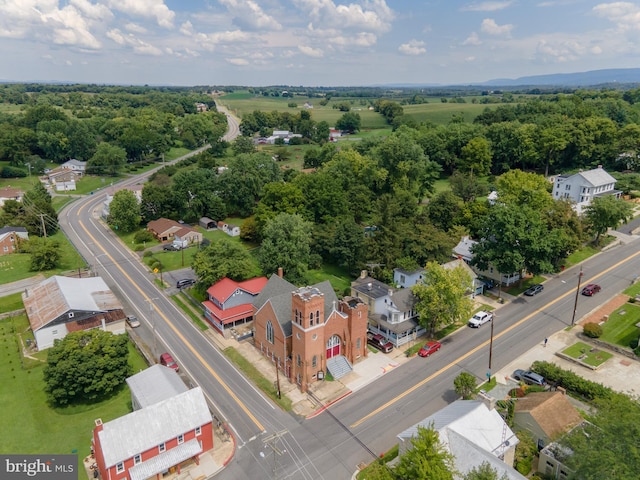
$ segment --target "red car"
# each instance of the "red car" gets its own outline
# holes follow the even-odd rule
[[[601,290],[600,286],[596,284],[589,284],[583,288],[581,294],[587,296],[591,296],[597,293]]]
[[[160,364],[167,367],[174,369],[177,372],[179,372],[179,367],[178,365],[173,358],[169,353],[163,353],[160,357]]]
[[[428,342],[419,350],[418,355],[422,357],[427,357],[436,352],[441,348],[441,343],[437,341],[432,341]]]

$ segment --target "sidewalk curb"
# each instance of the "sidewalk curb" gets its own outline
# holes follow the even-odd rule
[[[306,416],[305,419],[310,419],[322,413],[331,406],[337,403],[341,400],[353,393],[353,392],[354,391],[350,390],[340,396],[326,404],[314,412]]]
[[[233,449],[231,453],[227,459],[223,462],[222,467],[223,468],[225,468],[231,461],[235,455],[237,445],[235,437],[232,432],[228,427],[226,423],[225,422],[224,427],[224,428],[230,436],[233,442]]]

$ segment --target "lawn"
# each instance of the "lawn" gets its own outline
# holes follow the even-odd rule
[[[412,118],[418,122],[430,122],[439,125],[445,125],[451,122],[452,117],[462,114],[465,123],[469,123],[473,122],[474,118],[484,111],[487,107],[492,108],[492,105],[465,103],[450,103],[433,102],[424,104],[410,105],[403,105],[404,115]]]
[[[333,265],[324,265],[322,269],[318,270],[309,270],[307,273],[307,279],[311,285],[327,280],[329,280],[333,288],[339,295],[350,294],[351,278],[345,270]]]
[[[511,295],[516,296],[521,294],[530,287],[535,284],[539,284],[543,283],[546,279],[541,276],[534,276],[529,278],[528,278],[523,281],[521,286],[517,283],[513,285],[508,288],[503,288],[502,290],[507,293]]]
[[[612,354],[592,347],[582,342],[578,342],[563,350],[562,353],[570,357],[580,361],[588,365],[596,367],[601,365],[613,356]]]
[[[0,417],[0,428],[3,433],[0,439],[0,452],[6,453],[33,454],[37,453],[68,454],[77,449],[80,463],[89,453],[91,437],[95,419],[100,418],[105,422],[129,413],[131,409],[130,391],[126,386],[115,396],[101,403],[92,405],[81,405],[60,409],[52,408],[47,404],[43,386],[43,373],[44,361],[36,361],[23,358],[17,347],[17,333],[29,329],[26,315],[0,320],[0,350],[4,359],[0,371],[0,382],[3,386],[0,392],[0,401],[3,407]],[[135,372],[146,367],[146,363],[130,344],[129,358]],[[35,354],[42,360],[46,359],[46,352]]]
[[[640,320],[640,306],[631,303],[627,303],[619,308],[610,315],[606,322],[602,323],[603,334],[600,339],[609,343],[616,344],[625,347],[629,347],[632,341],[637,341],[640,334],[640,330],[636,325]]]
[[[594,255],[601,250],[597,249],[590,245],[586,245],[581,248],[568,256],[564,263],[565,267],[568,268],[572,266],[580,263]]]

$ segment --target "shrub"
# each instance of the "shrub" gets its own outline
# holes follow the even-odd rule
[[[640,356],[640,346],[639,346],[634,349],[634,353],[636,356]]]
[[[635,351],[637,349],[639,342],[638,338],[633,340],[631,340],[629,345],[631,349]]]
[[[152,233],[147,230],[140,230],[134,235],[134,239],[135,243],[141,244],[145,242],[148,242],[153,241],[154,238]]]
[[[603,333],[602,328],[599,324],[592,322],[588,322],[590,323],[586,323],[583,327],[583,333],[587,336],[591,338],[599,338],[602,334]]]
[[[19,168],[10,166],[4,166],[0,172],[0,176],[3,178],[14,178],[25,177],[27,176],[27,172]]]
[[[144,252],[143,256],[144,258],[148,258],[152,256],[153,256],[153,252],[149,250],[148,250]]]
[[[531,370],[545,377],[548,382],[552,384],[554,383],[565,388],[569,391],[579,395],[590,400],[597,399],[607,399],[612,396],[613,390],[601,384],[584,379],[571,371],[564,370],[553,363],[541,361],[536,361],[531,365]]]

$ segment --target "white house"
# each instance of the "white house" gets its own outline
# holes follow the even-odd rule
[[[575,211],[580,215],[588,205],[590,205],[594,198],[606,195],[614,195],[619,198],[622,192],[615,189],[616,180],[600,166],[598,168],[584,172],[579,172],[572,175],[560,175],[555,178],[552,195],[555,200],[567,199],[573,202]]]
[[[80,161],[76,159],[71,159],[62,164],[61,163],[61,168],[71,170],[80,174],[81,175],[85,173],[86,167],[87,162]]]
[[[473,247],[477,242],[471,239],[467,236],[463,236],[460,242],[453,248],[453,256],[467,263],[477,275],[499,282],[503,285],[509,286],[519,281],[520,277],[518,272],[509,274],[501,273],[490,264],[488,270],[481,270],[476,267],[471,265],[472,260],[474,255],[472,251]]]
[[[498,478],[505,477],[510,480],[526,480],[524,476],[519,473],[512,467],[515,456],[515,449],[519,441],[515,434],[507,425],[504,420],[496,410],[487,406],[484,401],[474,400],[459,400],[454,402],[401,433],[397,436],[399,443],[399,454],[403,454],[412,447],[411,440],[418,432],[418,427],[431,428],[438,432],[440,441],[444,446],[455,458],[454,463],[456,471],[463,475],[485,462],[498,472]]]

